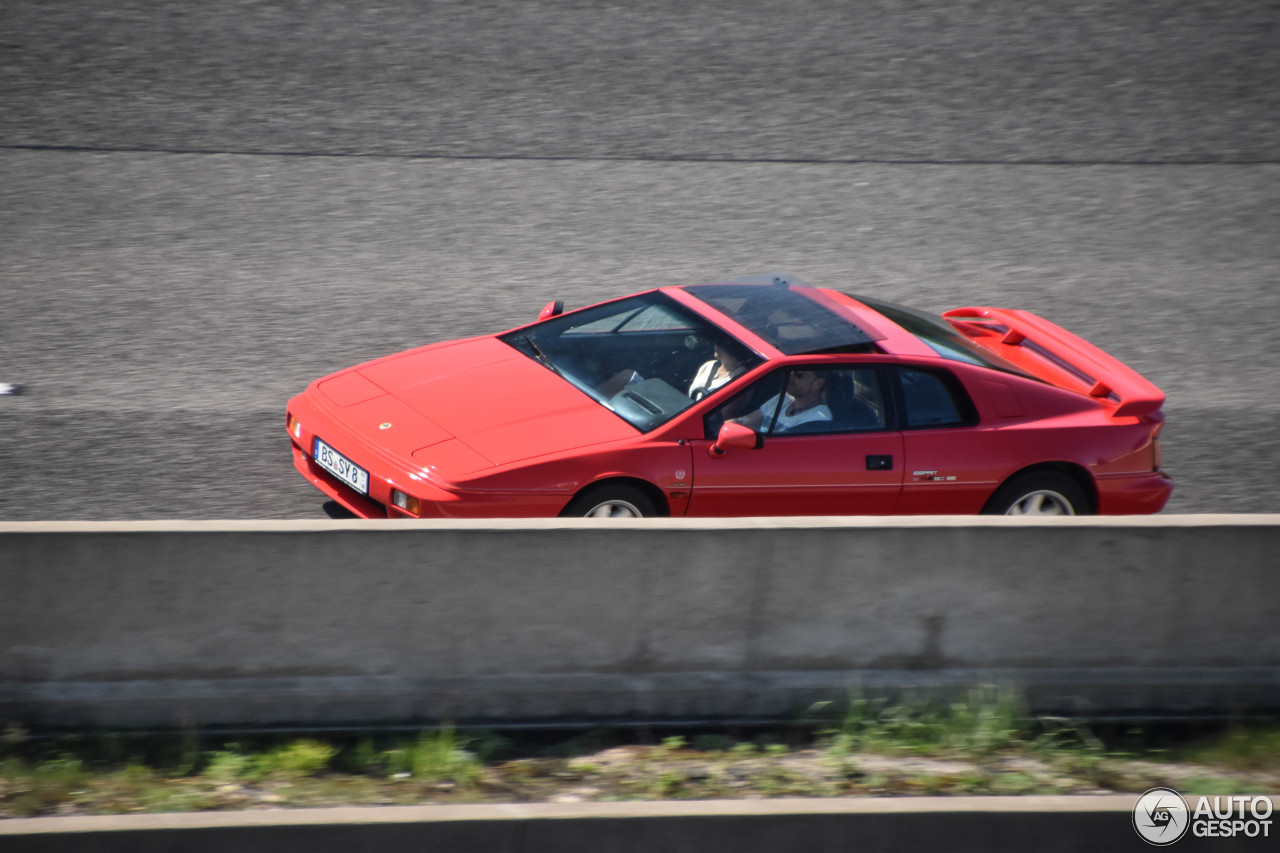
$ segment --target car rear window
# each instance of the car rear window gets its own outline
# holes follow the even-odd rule
[[[1013,364],[975,344],[948,324],[942,317],[909,307],[852,294],[847,295],[873,309],[922,341],[941,357],[953,360],[1034,378]]]

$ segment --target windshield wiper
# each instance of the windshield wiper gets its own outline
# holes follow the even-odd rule
[[[523,338],[528,343],[537,359],[558,376],[565,378],[561,371],[555,366],[547,355],[529,334],[525,334]]]

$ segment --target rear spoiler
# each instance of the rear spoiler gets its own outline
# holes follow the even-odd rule
[[[1160,409],[1165,399],[1163,392],[1141,375],[1117,359],[1079,337],[1028,311],[979,307],[953,309],[942,315],[954,328],[971,340],[1030,373],[1055,385],[1101,399],[1108,399],[1118,404],[1111,416],[1118,417],[1147,415]]]

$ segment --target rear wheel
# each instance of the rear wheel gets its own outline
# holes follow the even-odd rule
[[[1065,516],[1090,514],[1092,510],[1089,499],[1083,488],[1074,479],[1064,474],[1050,471],[1034,472],[1016,477],[997,490],[983,510],[983,514],[1022,516]]]
[[[611,518],[639,518],[656,516],[657,512],[652,500],[638,487],[622,483],[609,484],[589,490],[575,498],[561,514],[565,517]]]

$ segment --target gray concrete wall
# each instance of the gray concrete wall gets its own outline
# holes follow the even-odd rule
[[[1132,809],[1137,796],[989,798],[983,797],[555,804],[365,808],[91,818],[46,818],[0,821],[0,848],[9,853],[116,853],[149,853],[153,851],[271,853],[377,850],[385,852],[483,850],[492,853],[546,853],[550,851],[665,851],[669,853],[768,853],[803,850],[807,853],[914,853],[932,850],[965,853],[1022,851],[1115,853],[1151,849],[1132,828]],[[1258,838],[1202,839],[1188,835],[1178,842],[1178,851],[1258,850],[1268,846]]]
[[[731,521],[395,523],[288,522],[0,523],[0,718],[36,725],[228,725],[784,716],[855,690],[958,689],[985,683],[1017,684],[1041,710],[1188,712],[1280,708],[1280,591],[1275,584],[1280,516],[1160,516],[1030,522],[1012,519],[781,519]]]

